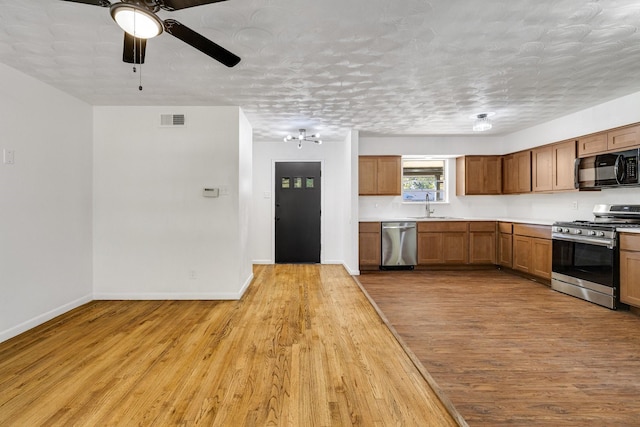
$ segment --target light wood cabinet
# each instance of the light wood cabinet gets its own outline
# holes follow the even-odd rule
[[[468,251],[469,243],[467,222],[455,221],[447,222],[429,221],[429,222],[418,222],[418,235],[417,260],[418,264],[468,264]]]
[[[578,156],[583,157],[604,152],[607,151],[607,132],[601,132],[601,133],[585,136],[578,139]]]
[[[360,270],[377,270],[381,262],[381,222],[361,222],[359,225],[359,262]]]
[[[401,195],[401,175],[402,173],[401,156],[359,156],[359,195]]]
[[[496,264],[496,222],[469,222],[469,264]]]
[[[456,195],[482,195],[501,194],[502,190],[502,161],[501,156],[464,156],[456,159]]]
[[[500,222],[498,225],[497,261],[498,265],[509,268],[513,268],[513,237],[512,232],[513,224],[511,223]]]
[[[551,276],[552,250],[551,231],[551,227],[547,226],[522,224],[513,224],[513,269],[545,279],[550,280]]]
[[[635,125],[633,126],[629,126],[607,132],[607,150],[614,151],[618,151],[623,150],[640,145],[640,126]]]
[[[524,151],[510,154],[502,157],[502,193],[507,194],[515,194],[531,192],[531,150]]]
[[[532,150],[532,191],[537,192],[545,192],[575,190],[574,179],[574,166],[576,155],[576,140],[571,140],[540,147]]]
[[[628,233],[620,233],[620,298],[621,302],[640,308],[640,235]]]
[[[609,152],[621,151],[640,146],[640,125],[636,124],[594,134],[581,137],[578,140],[578,147],[577,151],[578,157],[582,157]]]

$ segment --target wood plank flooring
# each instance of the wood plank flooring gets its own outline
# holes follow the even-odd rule
[[[79,308],[19,336],[0,344],[0,426],[206,425],[211,426],[455,426],[456,419],[425,380],[353,280],[340,266],[297,265],[256,266],[254,281],[241,301],[96,301]]]
[[[471,426],[640,426],[640,317],[627,312],[614,311],[553,291],[548,287],[499,270],[479,271],[437,271],[373,273],[360,275],[359,280],[397,332]]]

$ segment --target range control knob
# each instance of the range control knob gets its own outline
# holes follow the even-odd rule
[[[589,232],[588,230],[588,235],[593,236],[597,235],[596,234],[596,231],[590,230]]]
[[[605,232],[601,231],[600,230],[597,234],[598,236],[603,237],[605,236]]]
[[[576,231],[575,229],[575,234],[579,235],[582,234],[582,230],[578,229]]]

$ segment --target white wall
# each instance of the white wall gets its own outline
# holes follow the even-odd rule
[[[280,141],[269,143],[255,143],[253,149],[253,188],[254,192],[251,224],[252,252],[254,263],[273,263],[275,259],[274,252],[274,208],[273,204],[274,180],[274,163],[278,161],[322,161],[322,180],[321,263],[344,263],[345,212],[344,206],[347,201],[343,194],[351,184],[350,166],[344,151],[348,149],[345,143],[326,142],[321,145],[306,142],[301,149],[297,149],[297,143]]]
[[[91,233],[92,109],[89,105],[6,66],[0,64],[0,116],[2,120],[2,134],[0,144],[0,342],[91,300],[92,290]],[[15,151],[15,165],[2,164],[2,149]]]
[[[405,137],[389,138],[360,137],[360,155],[375,154],[386,154],[452,156],[467,154],[504,154],[564,140],[640,121],[640,92],[638,92],[502,137]],[[436,215],[467,217],[491,217],[550,221],[563,220],[592,219],[593,205],[600,203],[631,203],[640,204],[640,188],[626,189],[609,189],[598,192],[567,192],[552,194],[536,194],[489,196],[455,196],[455,162],[451,162],[448,173],[450,204],[435,204]],[[359,218],[370,218],[396,216],[400,217],[417,215],[424,210],[424,205],[403,204],[400,197],[359,197]],[[578,209],[572,208],[576,201]]]
[[[251,268],[245,255],[248,237],[241,230],[248,228],[248,200],[251,193],[251,129],[238,107],[95,107],[94,114],[94,289],[96,299],[124,298],[129,299],[238,299],[250,281]],[[186,114],[186,127],[163,128],[159,126],[161,114]],[[204,198],[201,191],[206,187],[221,188],[220,198]]]
[[[640,92],[601,104],[507,136],[504,140],[504,152],[512,152],[573,138],[633,123],[640,122]],[[579,192],[551,194],[547,195],[531,194],[516,196],[506,196],[507,215],[516,218],[527,216],[557,220],[593,219],[592,211],[595,204],[602,203],[614,204],[619,203],[640,204],[640,187],[630,189],[608,189],[597,192]],[[578,202],[578,210],[573,210],[573,202]]]
[[[449,194],[449,203],[432,203],[431,208],[435,210],[434,215],[441,216],[493,218],[506,215],[506,208],[499,196],[476,196],[456,197],[455,192],[455,157],[467,154],[502,154],[503,144],[503,137],[454,136],[430,137],[368,137],[360,136],[359,155],[424,155],[449,158],[446,165],[446,183]],[[403,203],[401,196],[394,197],[386,196],[359,196],[359,215],[361,219],[376,218],[399,218],[422,215],[425,210],[424,203]]]

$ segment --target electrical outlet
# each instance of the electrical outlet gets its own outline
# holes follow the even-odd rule
[[[578,203],[577,201],[573,201],[571,204],[572,209],[574,210],[578,210]]]

